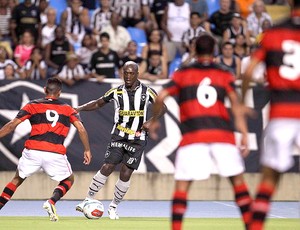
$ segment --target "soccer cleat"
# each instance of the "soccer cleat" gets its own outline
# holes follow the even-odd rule
[[[115,219],[113,220],[119,219],[119,216],[116,211],[116,207],[114,207],[110,206],[108,210],[108,214],[110,219]]]
[[[52,204],[47,200],[43,205],[43,210],[44,208],[47,212],[50,218],[50,221],[58,221],[58,217],[56,213],[56,209],[54,205]]]
[[[76,211],[83,212],[83,208],[87,201],[93,200],[89,198],[85,198],[85,200],[84,200],[80,203],[77,205],[76,206]]]

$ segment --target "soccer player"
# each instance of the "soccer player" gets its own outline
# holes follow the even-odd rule
[[[43,208],[48,212],[51,221],[57,221],[58,217],[56,213],[55,203],[65,195],[71,187],[74,181],[74,176],[70,164],[67,159],[66,153],[66,149],[63,144],[66,137],[69,131],[70,125],[73,124],[79,132],[79,136],[84,147],[84,159],[83,163],[87,165],[90,163],[92,157],[89,144],[88,135],[78,115],[77,111],[67,104],[58,99],[61,93],[62,87],[62,82],[57,78],[49,78],[44,88],[46,96],[43,98],[31,101],[22,108],[14,119],[3,126],[0,130],[0,138],[1,138],[12,132],[20,123],[28,119],[30,121],[32,128],[29,139],[25,143],[25,147],[22,153],[22,156],[19,161],[15,176],[5,187],[0,197],[0,210],[10,200],[16,190],[24,181],[28,177],[42,169],[48,174],[50,178],[59,182],[58,186],[54,190],[52,197],[43,204]]]
[[[145,146],[147,142],[147,133],[150,122],[152,118],[146,121],[147,109],[148,104],[154,102],[156,97],[156,92],[143,84],[138,80],[139,73],[138,68],[138,64],[132,61],[127,61],[123,67],[123,76],[124,84],[110,90],[97,100],[93,100],[85,104],[78,107],[76,111],[90,111],[98,109],[110,102],[114,100],[115,108],[115,116],[114,125],[111,134],[112,134],[110,143],[108,145],[105,155],[104,163],[101,168],[94,176],[89,187],[86,199],[76,206],[76,210],[82,212],[84,204],[89,200],[93,199],[98,191],[104,186],[106,181],[117,165],[121,163],[120,175],[118,180],[115,185],[114,197],[109,206],[108,213],[110,219],[120,219],[116,211],[118,205],[122,200],[129,188],[131,176],[134,170],[138,169]],[[161,110],[157,112],[157,117],[162,116],[167,108],[163,105]]]
[[[182,139],[176,156],[175,167],[175,190],[173,195],[172,210],[172,230],[178,230],[182,229],[182,220],[187,208],[187,195],[191,185],[194,180],[203,180],[209,178],[213,164],[215,163],[220,175],[229,178],[234,191],[236,204],[240,208],[246,228],[248,223],[250,214],[249,209],[251,202],[251,198],[244,180],[243,175],[245,168],[243,158],[249,153],[247,141],[247,127],[244,114],[239,112],[240,105],[238,96],[234,88],[234,76],[227,69],[213,62],[213,56],[215,41],[209,34],[203,34],[196,39],[196,52],[198,57],[197,61],[176,71],[171,80],[159,94],[153,108],[153,118],[149,128],[150,134],[153,138],[157,138],[156,132],[159,126],[157,115],[161,109],[163,102],[167,96],[178,96],[180,109],[180,126],[182,134]],[[224,104],[225,97],[228,97],[231,103],[231,110],[233,114],[236,128],[241,134],[241,149],[237,147],[234,136],[234,127],[231,126],[229,114]]]
[[[262,142],[262,150],[260,162],[262,166],[261,173],[261,180],[257,189],[256,196],[251,206],[252,218],[249,230],[258,230],[263,229],[265,220],[270,208],[270,202],[278,184],[280,179],[280,175],[292,167],[294,163],[292,152],[293,147],[300,132],[300,71],[299,67],[300,53],[300,0],[290,1],[292,6],[291,18],[272,28],[266,31],[262,37],[261,46],[253,55],[250,63],[246,71],[242,87],[243,96],[245,96],[254,69],[260,62],[266,63],[268,87],[270,91],[270,105],[269,122],[264,132],[264,139]]]

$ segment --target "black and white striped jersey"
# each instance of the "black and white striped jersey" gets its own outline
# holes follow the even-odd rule
[[[111,5],[113,8],[115,12],[116,12],[124,18],[134,18],[138,16],[136,15],[141,15],[142,9],[143,6],[148,5],[148,0],[113,0]]]
[[[152,88],[148,87],[143,84],[139,82],[138,86],[132,91],[126,89],[125,85],[120,85],[119,87],[113,88],[106,92],[102,99],[106,102],[114,101],[115,109],[114,125],[111,133],[125,138],[129,140],[146,140],[146,132],[143,130],[141,130],[143,124],[146,120],[147,110],[149,103],[154,103],[157,94]]]

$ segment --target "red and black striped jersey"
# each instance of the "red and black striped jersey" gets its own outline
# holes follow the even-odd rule
[[[213,143],[218,142],[235,144],[235,140],[232,126],[229,114],[224,104],[224,100],[228,93],[234,91],[234,77],[230,72],[219,65],[212,63],[205,64],[205,63],[196,62],[175,72],[170,82],[164,88],[173,96],[178,95],[178,101],[180,108],[180,126],[182,134],[182,140],[180,144],[182,146],[189,144],[202,142],[207,143]]]
[[[32,127],[29,139],[25,143],[25,148],[30,149],[53,152],[61,154],[66,154],[66,149],[63,144],[66,137],[68,133],[70,128],[70,124],[76,121],[80,120],[78,113],[69,105],[56,99],[48,98],[44,98],[31,101],[22,108],[19,112],[16,117],[17,118],[23,121],[27,119],[30,121]]]
[[[300,118],[300,21],[299,23],[300,17],[294,17],[279,25],[268,30],[262,36],[261,47],[252,55],[257,59],[266,63],[267,71],[267,79],[269,83],[269,87],[271,96],[270,101],[270,119],[275,118]]]

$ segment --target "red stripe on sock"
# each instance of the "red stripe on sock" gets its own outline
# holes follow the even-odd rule
[[[263,228],[263,223],[258,221],[253,221],[249,227],[249,230],[262,230]]]
[[[172,230],[181,230],[182,222],[177,221],[173,221],[172,224]]]
[[[11,183],[9,183],[5,186],[14,192],[16,191],[17,187],[16,185],[10,182]]]
[[[186,200],[187,198],[187,193],[183,191],[175,191],[175,192],[173,196],[174,199],[182,199]]]
[[[64,196],[66,194],[66,190],[63,186],[59,185],[56,187],[56,189],[60,189],[62,192]]]
[[[72,186],[72,182],[69,180],[65,180],[61,182],[65,184],[69,187],[68,188],[69,190]]]
[[[275,190],[275,186],[271,185],[272,184],[264,183],[264,182],[260,184],[258,188],[258,192],[261,193],[267,194],[267,195],[271,196]]]
[[[247,184],[242,183],[244,184],[236,185],[234,187],[234,192],[236,193],[240,193],[246,191],[248,191],[248,189],[246,185]]]

